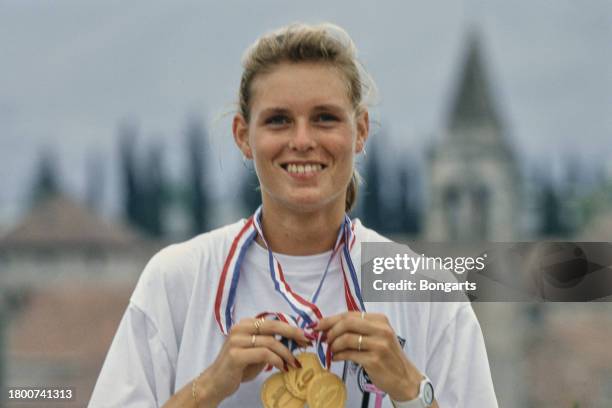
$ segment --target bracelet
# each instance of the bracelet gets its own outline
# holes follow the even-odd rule
[[[192,396],[196,407],[198,407],[199,406],[196,395],[196,383],[202,374],[201,372],[192,382]]]

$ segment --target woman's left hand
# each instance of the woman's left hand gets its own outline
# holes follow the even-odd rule
[[[417,397],[420,383],[423,376],[403,352],[396,335],[385,315],[376,313],[347,312],[321,319],[313,330],[322,331],[333,354],[333,361],[340,361],[349,360],[361,365],[366,371],[373,384],[386,393],[394,400],[401,401],[411,400]]]

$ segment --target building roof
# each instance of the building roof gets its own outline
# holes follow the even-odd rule
[[[451,101],[451,110],[449,120],[449,126],[451,130],[468,125],[487,123],[497,128],[501,128],[500,118],[497,112],[493,93],[486,70],[481,41],[476,31],[472,30],[468,35],[467,48],[459,74],[455,92]]]
[[[38,205],[14,228],[6,233],[0,240],[0,248],[63,248],[84,247],[121,248],[131,246],[144,240],[137,232],[124,225],[107,221],[103,219],[92,211],[79,204],[70,198],[62,195],[57,195],[42,202]]]

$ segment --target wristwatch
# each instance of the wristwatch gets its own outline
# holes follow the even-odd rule
[[[407,401],[395,401],[391,398],[392,405],[396,408],[428,408],[432,406],[434,399],[434,391],[433,386],[429,378],[425,376],[421,382],[419,386],[419,394],[415,399]]]

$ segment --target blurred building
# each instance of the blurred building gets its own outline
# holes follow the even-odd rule
[[[476,32],[471,32],[468,39],[467,50],[451,106],[450,116],[447,121],[447,130],[440,143],[429,152],[427,193],[429,200],[426,213],[425,238],[431,241],[471,241],[476,240],[507,241],[516,239],[519,233],[517,229],[521,203],[520,192],[521,181],[515,156],[510,143],[490,85],[480,40]]]
[[[104,220],[91,211],[65,196],[59,195],[44,201],[23,218],[19,224],[0,239],[1,315],[0,327],[4,327],[4,339],[5,349],[0,366],[4,372],[4,386],[63,385],[76,387],[77,402],[75,406],[85,406],[88,400],[103,360],[135,284],[146,262],[159,245],[144,238],[126,226]]]
[[[449,116],[446,121],[446,130],[438,144],[433,146],[428,153],[426,194],[428,201],[423,239],[430,242],[452,241],[456,242],[501,241],[517,241],[521,232],[516,221],[520,217],[521,191],[521,181],[517,163],[493,89],[486,61],[482,40],[475,30],[468,34],[462,62],[458,67],[455,88],[451,94]],[[529,407],[529,397],[524,379],[528,368],[524,360],[524,350],[527,340],[526,317],[520,304],[489,303],[477,304],[473,305],[482,326],[489,353],[489,359],[498,400],[503,402],[502,407]]]
[[[439,143],[430,150],[428,158],[426,222],[423,237],[426,241],[491,242],[526,240],[534,232],[524,230],[522,219],[534,206],[534,196],[525,197],[519,165],[497,104],[488,72],[482,40],[473,32],[469,35],[462,65],[458,71],[458,81],[452,98],[446,132]],[[612,323],[609,303],[597,305],[560,303],[541,305],[518,303],[489,302],[473,304],[483,330],[499,405],[506,408],[575,406],[612,406],[612,355],[606,345]],[[585,241],[609,241],[612,236],[612,194],[605,188],[590,197],[588,205],[593,208],[589,223],[581,229],[578,239]],[[536,196],[540,191],[529,192]],[[511,275],[514,271],[504,271]]]
[[[134,267],[142,262],[134,257],[134,251],[146,248],[146,240],[136,232],[123,225],[108,222],[66,196],[58,195],[44,201],[37,206],[15,227],[0,239],[0,251],[2,262],[2,270],[9,287],[27,286],[34,288],[47,288],[55,283],[96,281],[115,282],[123,284],[134,282],[140,272]]]

